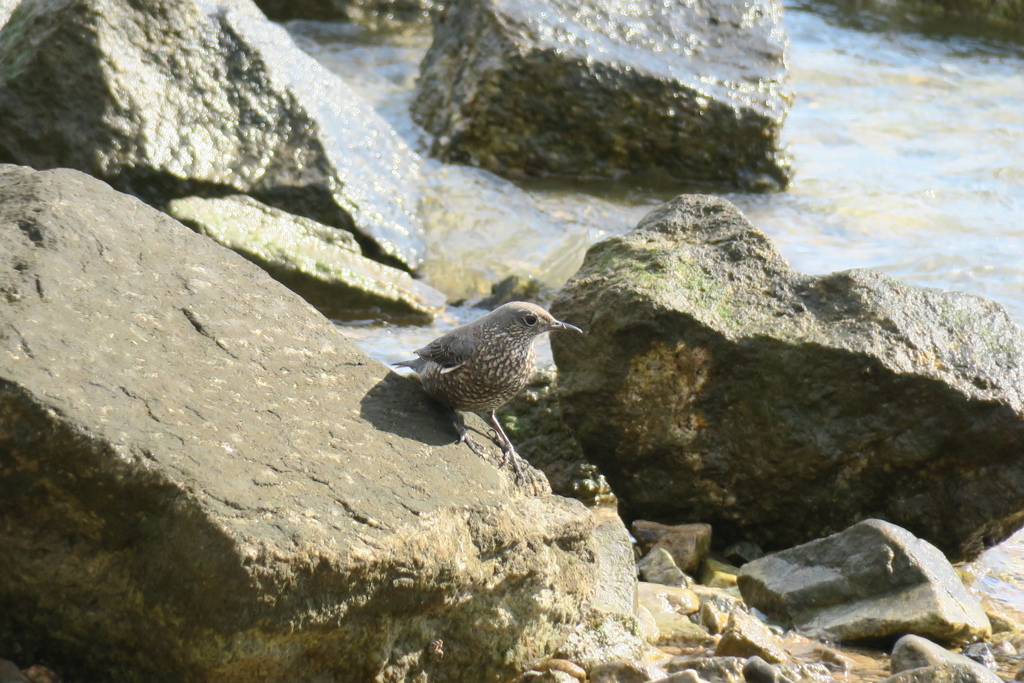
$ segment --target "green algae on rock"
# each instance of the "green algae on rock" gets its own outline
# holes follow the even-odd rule
[[[172,200],[166,207],[170,215],[259,265],[330,317],[347,320],[383,317],[401,322],[430,320],[444,309],[446,299],[442,293],[414,279],[407,273],[361,256],[359,245],[351,234],[265,205],[243,194],[213,199],[194,197]]]
[[[874,272],[857,270],[814,276],[793,272],[768,239],[724,199],[683,195],[651,213],[632,232],[597,243],[552,305],[552,313],[587,330],[586,336],[552,339],[563,416],[589,459],[603,469],[626,515],[671,523],[697,519],[712,524],[719,544],[748,539],[769,550],[784,548],[841,530],[865,517],[882,516],[934,544],[955,560],[970,557],[1015,532],[1024,514],[1024,335],[998,303],[967,294],[912,286]]]

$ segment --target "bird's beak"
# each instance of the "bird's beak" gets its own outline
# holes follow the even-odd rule
[[[582,334],[583,332],[581,329],[573,325],[560,321],[556,320],[551,326],[550,330],[562,330],[573,331]]]

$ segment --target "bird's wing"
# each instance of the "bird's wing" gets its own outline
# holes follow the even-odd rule
[[[415,352],[421,359],[434,362],[443,367],[442,373],[451,372],[458,369],[470,359],[475,342],[469,338],[463,337],[449,333],[433,341],[429,344]]]

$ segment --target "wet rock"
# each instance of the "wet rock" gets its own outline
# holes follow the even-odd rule
[[[749,658],[743,668],[743,676],[745,683],[794,683],[792,679],[784,675],[780,669],[759,656],[754,655]]]
[[[535,371],[528,384],[513,400],[498,411],[503,427],[515,445],[519,454],[547,476],[554,493],[579,499],[589,505],[614,504],[615,498],[606,480],[597,467],[586,461],[575,437],[564,424],[556,393],[557,379],[554,367]]]
[[[417,212],[419,159],[376,112],[339,78],[298,48],[284,28],[267,20],[250,0],[154,1],[140,4],[126,0],[25,0],[0,34],[0,161],[42,168],[65,167],[80,169],[155,205],[176,197],[245,193],[269,204],[355,233],[368,257],[410,270],[423,260],[422,226]]]
[[[653,683],[708,683],[705,679],[701,678],[697,672],[693,670],[685,670],[657,680]]]
[[[667,525],[639,519],[632,522],[631,529],[639,547],[645,552],[655,548],[663,548],[670,553],[676,565],[683,571],[695,573],[710,549],[712,529],[709,524],[693,524]]]
[[[721,611],[714,603],[710,602],[702,602],[699,614],[699,622],[702,627],[713,635],[723,634],[728,625],[729,613]]]
[[[441,159],[478,166],[503,175],[555,175],[612,177],[657,175],[757,189],[784,187],[789,180],[789,158],[779,150],[779,131],[792,101],[785,60],[786,39],[781,20],[781,4],[772,0],[704,2],[624,0],[609,3],[592,0],[537,1],[533,0],[455,0],[435,23],[434,42],[424,59],[412,110],[415,119],[435,136],[431,152]]]
[[[891,654],[890,665],[894,676],[886,680],[894,683],[908,681],[958,681],[962,683],[1001,683],[1002,679],[983,665],[964,656],[951,652],[924,638],[914,635],[907,635],[897,641]]]
[[[446,296],[426,284],[413,279],[405,272],[363,257],[353,234],[266,205],[242,194],[221,198],[207,199],[194,197],[172,200],[167,207],[168,213],[187,225],[258,264],[278,280],[301,295],[330,317],[347,320],[380,317],[402,320],[431,320],[444,309]]]
[[[680,672],[690,670],[697,672],[702,678],[713,683],[741,683],[744,679],[743,670],[747,660],[741,657],[709,657],[681,656],[673,659],[665,667],[671,673]]]
[[[260,8],[270,18],[281,22],[297,19],[304,19],[320,21],[342,21],[361,25],[374,29],[397,27],[411,23],[428,21],[444,5],[428,0],[255,0]]]
[[[636,567],[644,581],[658,584],[688,588],[692,582],[676,565],[668,551],[661,547],[653,549],[637,562]]]
[[[977,599],[965,590],[952,566],[935,547],[891,523],[869,519],[850,527],[846,531],[753,561],[741,568],[738,585],[746,602],[776,620],[791,623],[801,630],[847,641],[882,639],[913,633],[946,642],[968,642],[990,636],[990,625]]]
[[[76,171],[1,167],[0,177],[0,526],[5,571],[0,574],[0,652],[20,652],[28,661],[44,659],[84,680],[292,680],[299,671],[303,679],[501,681],[588,628],[607,614],[593,605],[601,577],[593,514],[575,500],[526,494],[497,463],[498,451],[489,445],[483,458],[455,444],[450,425],[419,388],[357,351],[329,322],[260,269],[166,216]],[[647,648],[634,627],[621,629],[615,647]]]
[[[642,604],[640,604],[637,611],[638,621],[645,638],[650,644],[657,644],[660,636],[660,631],[656,622],[650,610]]]
[[[698,584],[694,584],[691,589],[697,596],[702,604],[710,603],[719,610],[727,615],[738,606],[743,604],[738,589],[734,587],[720,588],[710,587]]]
[[[793,272],[767,239],[724,199],[683,195],[649,214],[633,232],[591,246],[581,270],[561,289],[551,312],[586,329],[588,334],[552,338],[563,415],[589,457],[608,478],[626,516],[658,520],[699,518],[711,524],[721,545],[748,539],[768,550],[784,548],[839,531],[862,519],[881,515],[934,544],[954,560],[966,559],[1018,529],[1024,510],[1024,334],[998,304],[972,295],[910,286],[876,273],[857,270],[812,277]]]
[[[556,290],[534,278],[517,275],[512,275],[491,286],[491,294],[474,299],[469,302],[474,307],[492,310],[506,303],[514,301],[528,301],[537,303],[547,308],[556,294]]]
[[[664,677],[665,672],[652,665],[641,662],[621,660],[600,665],[590,670],[589,675],[590,683],[645,683]]]
[[[995,670],[997,666],[996,658],[990,645],[984,642],[977,642],[969,645],[963,649],[962,654],[966,657],[981,664],[991,670]]]
[[[691,589],[651,583],[642,581],[637,584],[639,601],[650,609],[653,615],[659,612],[672,612],[686,615],[693,614],[699,611],[701,603],[696,594]]]
[[[740,609],[734,609],[729,616],[727,627],[715,649],[715,656],[751,657],[756,656],[770,663],[778,663],[787,661],[789,657],[777,639],[760,620]]]
[[[700,581],[703,585],[715,588],[735,587],[737,582],[736,578],[739,569],[735,567],[711,558],[707,558],[702,565],[700,575]]]

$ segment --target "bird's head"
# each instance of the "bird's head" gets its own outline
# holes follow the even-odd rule
[[[509,330],[514,336],[531,338],[550,331],[565,330],[583,333],[580,328],[556,319],[542,307],[532,303],[516,301],[505,304],[494,310],[490,315],[494,316],[501,326]]]

